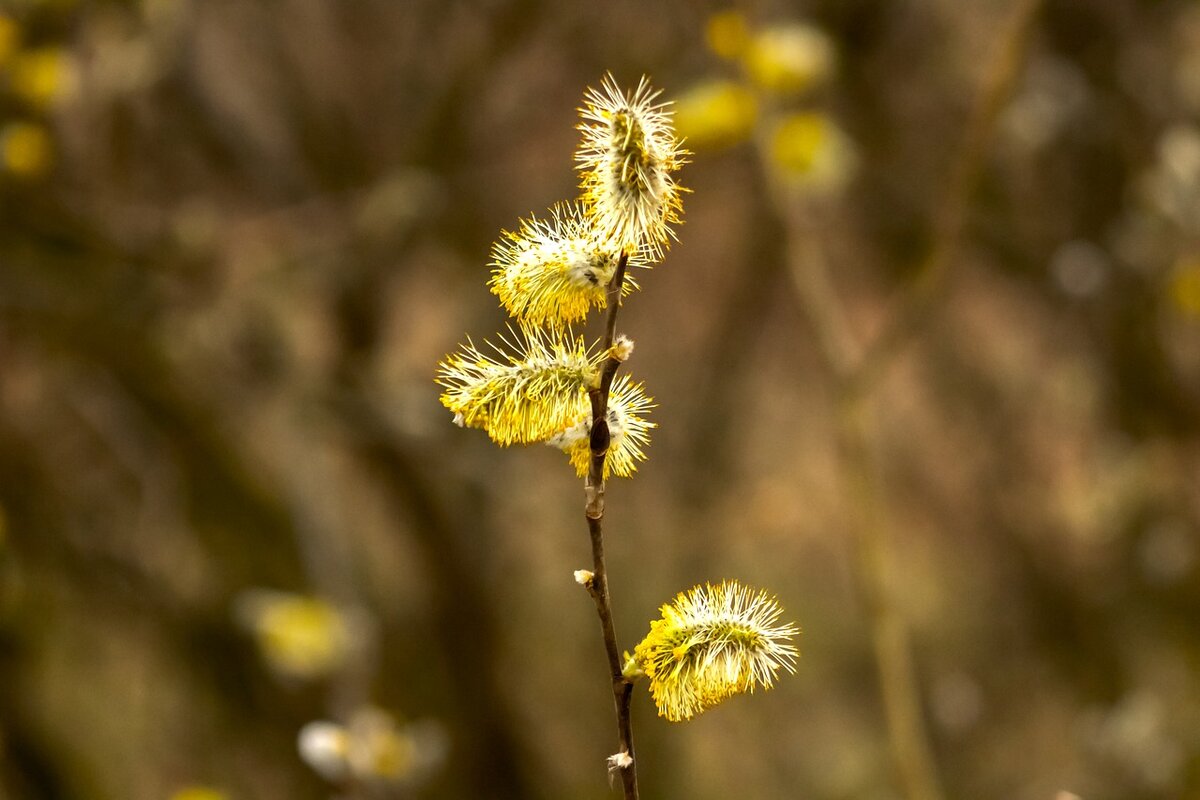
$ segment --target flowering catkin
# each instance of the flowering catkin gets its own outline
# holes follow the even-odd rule
[[[776,601],[761,590],[757,592],[732,580],[716,585],[697,586],[661,607],[661,619],[652,621],[649,634],[635,647],[634,660],[650,681],[650,689],[660,715],[671,721],[687,720],[734,695],[753,691],[756,686],[770,688],[780,667],[792,672],[798,653],[789,641],[800,632],[794,625],[777,623],[782,611]]]
[[[613,299],[609,291],[620,273],[620,298],[639,287],[633,272],[659,259],[681,212],[680,189],[672,177],[687,155],[677,142],[666,103],[655,103],[658,94],[644,77],[633,92],[625,93],[609,75],[598,90],[588,90],[581,113],[582,142],[576,153],[583,191],[581,200],[555,205],[546,216],[521,219],[516,230],[504,232],[491,251],[489,286],[521,330],[487,356],[470,341],[439,364],[436,381],[444,388],[440,398],[460,426],[483,429],[499,445],[546,442],[564,450],[579,476],[587,476],[592,459],[589,442],[593,399],[602,402],[597,378],[602,363],[625,362],[633,349],[626,336],[608,342],[604,352],[595,352],[569,330],[572,324],[585,320],[593,308],[606,308]],[[652,424],[644,416],[653,405],[641,386],[622,376],[610,387],[606,418],[610,435],[603,475],[630,476],[644,457]]]
[[[627,95],[608,74],[598,90],[588,89],[581,113],[582,121],[579,125],[583,138],[576,154],[584,200],[598,227],[627,248],[637,248],[645,242],[658,256],[674,234],[669,225],[680,222],[682,188],[676,184],[672,175],[685,161],[686,153],[675,137],[667,104],[654,102],[660,94],[643,78],[633,92]]]
[[[437,381],[445,390],[439,399],[455,416],[455,422],[464,427],[483,428],[492,440],[502,445],[540,442],[574,424],[583,408],[587,407],[587,389],[595,380],[596,366],[588,348],[581,339],[570,334],[526,329],[517,341],[504,340],[511,352],[492,345],[499,358],[486,356],[469,341],[460,352],[446,357],[439,365]]]
[[[491,256],[492,276],[488,284],[507,311],[525,325],[561,327],[584,319],[591,309],[607,307],[606,290],[615,273],[623,245],[596,227],[592,219],[578,203],[558,204],[550,210],[550,219],[522,219],[516,232],[505,231],[493,247]],[[646,257],[640,249],[630,254],[629,267],[647,267]],[[622,288],[623,296],[637,288],[636,278],[627,273]]]

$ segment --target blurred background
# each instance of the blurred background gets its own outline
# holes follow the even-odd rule
[[[609,798],[604,762],[617,742],[596,610],[571,573],[591,565],[580,481],[550,447],[502,449],[453,425],[433,382],[436,362],[469,335],[479,342],[501,329],[505,316],[486,286],[489,245],[520,218],[575,195],[576,108],[607,71],[629,87],[644,73],[673,100],[692,156],[679,241],[625,304],[619,327],[638,343],[629,367],[659,403],[649,458],[635,478],[610,485],[606,541],[619,640],[631,650],[663,603],[697,582],[733,578],[772,590],[802,631],[798,674],[681,725],[659,720],[643,686],[633,699],[644,798],[913,798],[896,773],[879,676],[880,629],[908,630],[894,642],[946,798],[1200,798],[1200,4],[1187,0],[816,0],[794,3],[317,0],[3,0],[0,13],[0,797],[204,800],[350,797]]]

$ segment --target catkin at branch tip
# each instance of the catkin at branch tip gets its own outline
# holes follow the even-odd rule
[[[581,112],[583,140],[575,156],[582,174],[583,198],[553,206],[547,216],[522,219],[514,232],[504,232],[491,251],[489,286],[518,327],[487,355],[469,341],[439,364],[436,381],[444,388],[440,398],[460,426],[482,429],[500,445],[546,442],[564,450],[579,476],[589,474],[592,401],[606,404],[609,444],[603,474],[629,477],[644,458],[652,424],[645,416],[653,404],[640,385],[621,375],[609,389],[607,398],[597,394],[600,365],[611,358],[623,364],[632,353],[632,341],[623,336],[605,342],[604,348],[588,347],[569,327],[586,319],[592,309],[609,307],[619,272],[621,298],[639,287],[633,272],[660,259],[681,211],[681,189],[672,176],[688,155],[676,138],[667,106],[644,77],[632,92],[625,92],[608,74],[598,90],[588,89]]]
[[[636,89],[626,94],[608,74],[598,90],[588,89],[579,125],[583,138],[576,154],[584,200],[599,228],[632,249],[648,244],[659,256],[674,236],[671,225],[679,223],[682,209],[681,193],[686,191],[675,182],[672,173],[685,163],[688,153],[676,139],[667,103],[655,103],[660,93],[643,77]]]

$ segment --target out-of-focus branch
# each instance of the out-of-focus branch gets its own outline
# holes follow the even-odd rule
[[[961,242],[971,198],[997,118],[1011,94],[1041,0],[1019,0],[1000,39],[998,53],[989,68],[934,220],[934,243],[901,296],[882,332],[865,346],[859,346],[836,288],[812,216],[816,210],[775,182],[771,191],[788,234],[788,254],[794,285],[813,330],[822,360],[835,385],[838,448],[844,485],[854,514],[853,541],[857,585],[869,622],[894,767],[905,796],[910,800],[939,800],[943,795],[921,707],[919,685],[906,626],[889,590],[885,492],[875,463],[869,418],[870,399],[882,376],[906,344],[919,333],[942,294],[948,269]],[[760,141],[760,156],[767,163],[765,143]]]
[[[815,209],[781,198],[778,202],[783,212],[784,226],[788,233],[787,254],[793,286],[809,319],[825,367],[839,385],[845,384],[853,375],[860,356],[860,347],[856,341],[830,273],[828,261],[818,238],[818,222]],[[784,194],[776,190],[776,196]]]
[[[935,213],[933,245],[918,267],[908,287],[896,301],[890,321],[868,346],[852,377],[853,393],[866,395],[904,347],[917,334],[928,319],[944,288],[946,275],[960,246],[972,194],[981,172],[998,116],[1009,100],[1020,72],[1031,31],[1043,0],[1017,0],[1017,5],[1000,37],[998,50],[985,76],[978,101],[969,120],[963,142]]]

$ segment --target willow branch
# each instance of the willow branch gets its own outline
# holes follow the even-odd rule
[[[585,585],[594,601],[600,621],[606,650],[618,727],[619,753],[628,757],[610,767],[620,775],[626,800],[637,800],[638,795],[630,710],[633,684],[622,674],[623,667],[614,626],[608,582],[603,537],[603,519],[605,507],[604,467],[610,442],[610,434],[607,419],[608,398],[613,379],[621,361],[613,352],[617,317],[629,255],[622,253],[615,273],[607,289],[607,314],[603,345],[607,357],[602,365],[597,385],[589,393],[592,411],[591,460],[585,487],[586,499],[585,512],[592,548],[593,564],[592,575]]]

